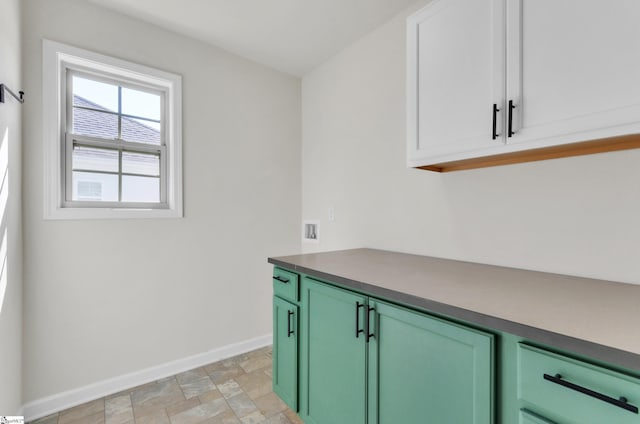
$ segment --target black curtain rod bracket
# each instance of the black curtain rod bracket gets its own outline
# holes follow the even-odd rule
[[[5,103],[5,91],[7,92],[19,102],[24,104],[24,91],[18,91],[19,95],[17,95],[10,89],[4,84],[0,84],[0,103]]]

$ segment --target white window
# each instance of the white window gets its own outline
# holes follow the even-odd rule
[[[45,219],[165,217],[182,217],[181,122],[181,76],[46,40],[43,45],[43,89],[45,161]]]

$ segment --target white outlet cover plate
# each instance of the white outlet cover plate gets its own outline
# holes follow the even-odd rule
[[[302,241],[305,243],[311,243],[318,244],[320,241],[320,224],[319,220],[304,220],[302,224]],[[314,227],[308,235],[308,229],[309,225]]]

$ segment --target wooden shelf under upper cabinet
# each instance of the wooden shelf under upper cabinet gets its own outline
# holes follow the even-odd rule
[[[609,138],[529,150],[490,156],[481,157],[417,167],[417,169],[439,172],[448,172],[505,165],[584,155],[607,152],[640,148],[640,134],[634,134]]]

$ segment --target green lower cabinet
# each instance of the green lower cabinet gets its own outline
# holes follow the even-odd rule
[[[640,375],[635,370],[626,370],[604,363],[592,363],[589,358],[576,357],[570,352],[559,352],[549,346],[536,345],[515,335],[497,331],[492,334],[344,289],[283,269],[275,269],[274,276],[273,391],[308,424],[632,424],[640,424]]]
[[[298,306],[291,303],[278,297],[273,297],[273,304],[273,390],[292,410],[297,411],[298,407]]]
[[[307,278],[302,278],[301,415],[307,424],[493,424],[493,336],[387,303],[378,301]]]
[[[303,314],[302,319],[302,345],[301,408],[300,414],[306,424],[365,424],[366,414],[366,350],[364,334],[356,334],[356,324],[362,325],[364,316],[364,307],[365,297],[317,282],[305,277],[302,283]]]
[[[369,424],[451,424],[455,423],[474,424],[493,424],[493,336],[390,304],[378,301],[369,303],[375,311],[375,322],[371,325],[376,336],[369,341],[369,368],[368,372],[369,392]]]

